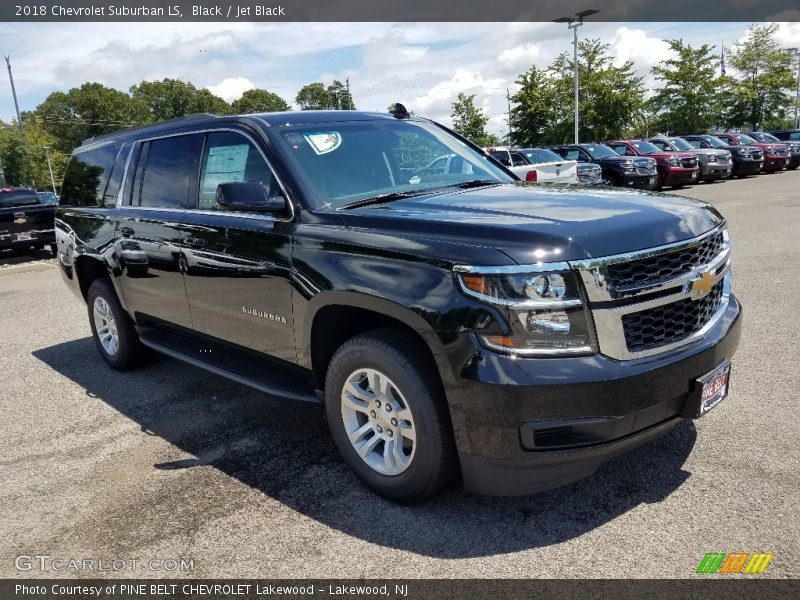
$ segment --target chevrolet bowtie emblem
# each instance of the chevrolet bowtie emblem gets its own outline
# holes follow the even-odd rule
[[[715,280],[714,274],[710,272],[705,272],[701,274],[699,272],[688,284],[689,289],[688,290],[690,297],[694,300],[698,300],[708,295],[714,286]]]

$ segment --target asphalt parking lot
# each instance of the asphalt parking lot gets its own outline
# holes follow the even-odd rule
[[[564,488],[525,498],[475,497],[454,488],[421,505],[400,508],[361,488],[337,456],[319,408],[274,400],[261,393],[164,357],[124,375],[107,369],[92,344],[85,307],[67,291],[46,251],[32,256],[0,254],[0,498],[0,577],[98,575],[94,573],[20,571],[15,565],[20,554],[72,559],[166,561],[182,558],[194,561],[192,573],[159,570],[115,573],[120,576],[275,577],[497,577],[691,577],[706,552],[774,552],[774,559],[762,577],[800,577],[800,343],[800,192],[800,170],[687,188],[678,193],[710,201],[729,219],[734,248],[734,290],[745,307],[744,331],[733,369],[731,395],[701,421],[683,423],[665,437],[605,465],[594,476]]]

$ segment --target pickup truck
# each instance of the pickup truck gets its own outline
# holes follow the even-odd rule
[[[217,117],[204,114],[92,138],[75,150],[67,166],[56,221],[60,273],[70,289],[84,302],[98,354],[114,370],[134,369],[153,350],[282,398],[322,404],[337,451],[359,480],[375,492],[401,504],[423,500],[458,478],[470,492],[497,495],[529,494],[587,477],[608,459],[667,432],[684,418],[698,418],[723,402],[741,327],[741,306],[731,291],[731,242],[725,218],[711,205],[691,199],[603,187],[527,185],[460,135],[396,106],[391,113],[308,111]],[[438,156],[460,158],[457,168],[424,172]]]
[[[522,180],[531,182],[566,183],[579,183],[576,160],[567,160],[549,150],[541,148],[530,148],[510,149],[503,147],[485,148],[487,153],[505,166]]]
[[[54,227],[55,207],[42,202],[34,190],[25,188],[0,188],[0,250],[11,249],[15,250],[32,248],[39,249],[49,246],[55,255],[55,238]]]

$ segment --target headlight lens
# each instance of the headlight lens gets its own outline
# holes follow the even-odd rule
[[[679,166],[680,162],[677,157],[670,157],[668,160],[669,165],[672,166]]]
[[[511,332],[499,334],[480,333],[478,337],[483,345],[493,350],[520,356],[544,356],[589,354],[594,351],[589,316],[584,306],[576,276],[568,270],[536,273],[510,274],[457,273],[462,290],[468,295],[496,306],[501,310],[511,328]]]

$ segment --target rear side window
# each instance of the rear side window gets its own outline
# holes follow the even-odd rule
[[[490,153],[492,157],[499,161],[499,162],[505,166],[511,166],[511,162],[509,153],[505,151],[495,151]]]
[[[164,138],[143,143],[133,188],[134,194],[132,205],[145,207],[177,209],[189,207],[190,182],[194,180],[203,138],[202,134],[191,134]]]
[[[60,205],[66,206],[112,207],[116,201],[116,193],[112,199],[106,198],[106,191],[109,179],[112,173],[121,145],[112,143],[95,149],[74,154],[68,163],[62,187]]]
[[[0,208],[6,208],[22,206],[27,206],[39,204],[39,198],[33,190],[24,190],[0,189]]]
[[[512,166],[524,166],[529,164],[527,160],[523,156],[522,154],[516,152],[511,154]]]

